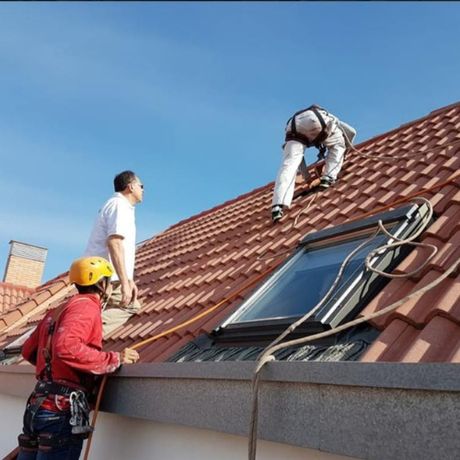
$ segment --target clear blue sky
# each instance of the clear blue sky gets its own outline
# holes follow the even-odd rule
[[[76,3],[0,3],[0,209],[0,269],[2,274],[11,238],[49,248],[45,280],[66,270],[73,259],[81,255],[99,206],[112,194],[112,176],[124,169],[136,170],[145,184],[145,202],[137,208],[138,241],[148,238],[176,222],[272,181],[280,164],[284,122],[295,111],[315,101],[357,128],[359,142],[460,99],[460,3],[298,3]]]

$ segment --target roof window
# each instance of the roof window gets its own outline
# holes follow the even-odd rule
[[[21,350],[22,346],[35,329],[35,326],[31,326],[26,331],[12,342],[10,343],[1,350],[0,351],[0,364],[12,364],[16,362],[20,359]]]
[[[301,241],[296,252],[249,297],[213,334],[216,343],[223,343],[236,345],[249,343],[260,344],[270,340],[291,324],[312,309],[324,296],[333,282],[343,261],[351,251],[368,239],[367,243],[355,255],[346,268],[340,282],[329,299],[319,311],[291,334],[290,339],[327,330],[357,315],[377,292],[387,283],[388,279],[366,270],[364,260],[372,250],[395,240],[381,233],[375,235],[380,219],[392,235],[399,238],[408,238],[421,228],[429,211],[426,204],[414,204],[354,222],[309,234]],[[409,244],[395,248],[379,251],[372,261],[372,265],[382,271],[391,272],[413,248]]]

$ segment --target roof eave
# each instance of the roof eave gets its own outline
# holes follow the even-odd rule
[[[455,428],[460,408],[460,365],[447,363],[376,363],[332,362],[328,363],[298,362],[293,363],[275,362],[267,365],[262,378],[259,408],[259,437],[263,439],[345,455],[363,458],[406,458],[410,459],[453,458],[460,448],[460,440],[449,427]],[[251,380],[254,362],[222,362],[217,363],[172,363],[142,364],[127,366],[109,380],[103,405],[103,411],[159,422],[190,426],[247,436],[251,404]],[[32,366],[5,366],[0,368],[0,393],[26,397],[33,384]]]

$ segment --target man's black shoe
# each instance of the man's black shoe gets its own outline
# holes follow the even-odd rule
[[[326,176],[327,177],[322,177],[319,186],[320,188],[325,189],[329,188],[333,183],[333,182],[330,178]]]
[[[280,205],[276,205],[272,207],[272,219],[274,223],[281,219],[283,215],[283,211],[281,206]]]

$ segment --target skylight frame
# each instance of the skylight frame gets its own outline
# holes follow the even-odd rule
[[[331,247],[364,235],[370,235],[377,227],[378,220],[382,220],[385,226],[391,226],[391,231],[395,237],[406,237],[416,232],[425,219],[428,209],[425,204],[421,205],[414,204],[404,206],[395,210],[375,215],[362,220],[341,225],[306,235],[301,241],[295,253],[264,282],[259,286],[223,324],[214,331],[213,335],[217,342],[257,342],[277,333],[300,317],[296,315],[292,316],[274,317],[236,322],[240,317],[257,303],[264,294],[275,285],[282,275],[292,267],[305,253],[305,248],[312,249],[319,249],[325,247]],[[335,293],[331,299],[302,327],[297,332],[300,336],[328,329],[335,326],[364,307],[363,302],[367,303],[389,280],[374,273],[366,273],[362,270],[338,290],[339,294]],[[373,261],[385,269],[394,269],[412,249],[408,247],[401,247],[384,254],[380,253],[374,257]],[[361,284],[362,291],[354,291]],[[359,293],[359,299],[352,299]],[[395,241],[393,237],[385,241]]]
[[[0,352],[0,364],[8,364],[11,359],[16,360],[17,357],[21,355],[22,347],[25,342],[30,336],[36,328],[36,325],[26,328],[28,329],[18,337],[11,342],[6,345]]]

